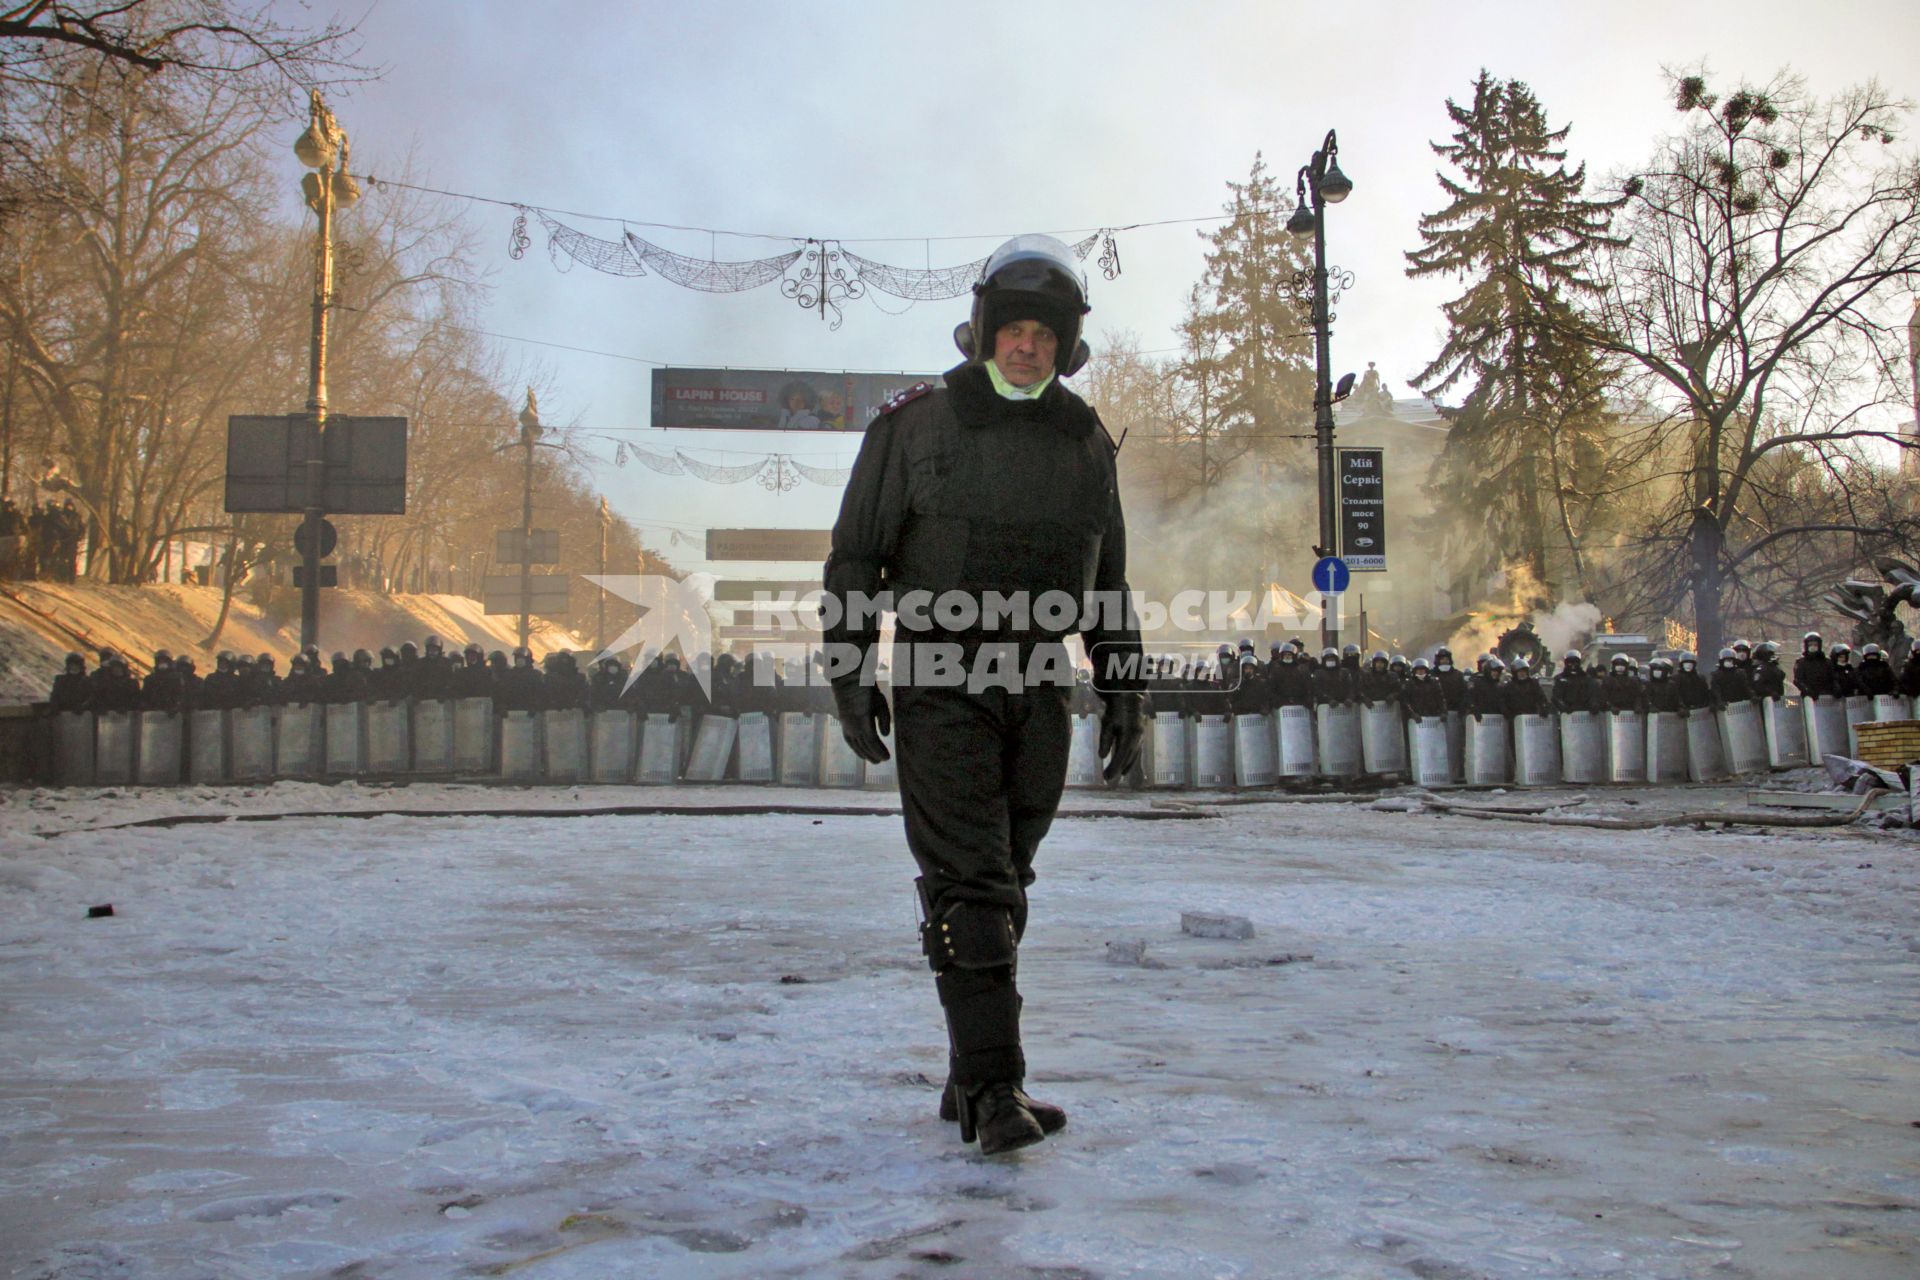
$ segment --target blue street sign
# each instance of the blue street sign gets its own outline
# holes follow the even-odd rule
[[[1329,556],[1318,560],[1312,569],[1312,581],[1314,588],[1324,594],[1335,594],[1343,592],[1349,587],[1351,579],[1349,567],[1343,559]]]

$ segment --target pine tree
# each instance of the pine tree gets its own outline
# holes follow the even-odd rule
[[[1544,109],[1524,82],[1499,80],[1481,70],[1470,107],[1446,102],[1455,130],[1450,141],[1431,145],[1459,176],[1436,175],[1452,203],[1418,222],[1423,245],[1407,254],[1409,276],[1456,276],[1469,282],[1464,292],[1444,306],[1449,328],[1445,344],[1414,382],[1432,396],[1464,383],[1472,386],[1457,409],[1446,411],[1453,425],[1432,486],[1442,509],[1475,512],[1465,570],[1476,575],[1517,562],[1551,590],[1555,578],[1547,531],[1552,504],[1553,522],[1567,528],[1565,501],[1577,495],[1547,487],[1549,477],[1568,471],[1550,454],[1578,446],[1577,432],[1566,431],[1569,408],[1577,404],[1588,421],[1601,371],[1588,348],[1567,338],[1562,318],[1570,298],[1597,288],[1581,267],[1592,249],[1618,243],[1607,230],[1617,202],[1584,199],[1585,167],[1567,168],[1564,142],[1571,126],[1550,129]]]
[[[1228,182],[1230,197],[1222,209],[1229,219],[1214,230],[1200,233],[1209,246],[1193,312],[1183,325],[1190,354],[1203,345],[1218,369],[1214,403],[1220,432],[1249,438],[1262,455],[1273,456],[1280,436],[1306,420],[1312,409],[1312,342],[1297,298],[1296,275],[1311,268],[1311,244],[1289,234],[1284,223],[1292,205],[1257,152],[1246,182]]]

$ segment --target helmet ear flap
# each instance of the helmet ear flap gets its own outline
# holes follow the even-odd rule
[[[953,340],[960,353],[970,361],[976,358],[975,348],[976,344],[973,323],[969,320],[961,322],[953,331]]]
[[[1090,359],[1090,349],[1087,343],[1082,339],[1076,339],[1072,353],[1064,368],[1060,369],[1060,377],[1071,377],[1087,364]]]

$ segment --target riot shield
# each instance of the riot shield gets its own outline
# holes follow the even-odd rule
[[[1275,726],[1277,773],[1282,778],[1312,777],[1315,771],[1315,732],[1312,711],[1307,706],[1281,706],[1273,717]]]
[[[1454,780],[1458,782],[1465,782],[1467,777],[1467,743],[1465,717],[1460,710],[1448,710],[1446,716],[1449,757],[1451,762]]]
[[[864,764],[862,784],[865,788],[898,791],[898,778],[897,746],[894,738],[890,735],[882,738],[882,743],[888,748],[888,758],[876,764]]]
[[[367,770],[372,773],[385,775],[406,773],[411,770],[410,707],[406,699],[387,700],[381,699],[368,704],[366,713]]]
[[[1726,777],[1727,771],[1717,720],[1711,712],[1705,709],[1696,709],[1685,716],[1688,748],[1688,777],[1697,782],[1715,781]]]
[[[1194,786],[1205,788],[1225,788],[1233,785],[1232,739],[1228,717],[1221,715],[1207,715],[1188,720],[1190,734],[1189,751]]]
[[[1066,779],[1066,786],[1074,788],[1094,788],[1102,785],[1101,761],[1098,752],[1100,721],[1098,715],[1082,714],[1072,717],[1071,739]]]
[[[685,771],[686,780],[694,782],[719,782],[724,780],[733,749],[738,727],[737,719],[730,716],[711,714],[701,717],[695,736],[692,752]]]
[[[1849,757],[1857,759],[1859,755],[1857,728],[1858,724],[1871,722],[1873,713],[1872,699],[1864,695],[1854,695],[1844,699],[1844,717],[1846,729],[1846,752]]]
[[[780,714],[779,779],[783,786],[812,787],[820,785],[821,737],[824,721],[831,722],[833,731],[838,733],[838,723],[821,713],[790,712]]]
[[[1561,714],[1560,721],[1563,780],[1568,783],[1583,784],[1606,782],[1606,727],[1604,714],[1590,711],[1575,711]]]
[[[1606,717],[1608,778],[1611,783],[1630,783],[1645,782],[1647,778],[1647,749],[1646,734],[1641,714],[1635,710],[1610,711]]]
[[[265,780],[272,777],[274,764],[274,728],[273,707],[253,706],[228,712],[229,732],[229,775],[235,782]]]
[[[1547,714],[1522,714],[1512,719],[1514,782],[1521,786],[1536,786],[1556,784],[1562,780],[1562,757],[1559,731],[1552,716]]]
[[[822,737],[822,786],[839,788],[858,787],[864,783],[866,764],[847,743],[839,721],[834,717],[826,716]]]
[[[578,707],[546,710],[542,716],[544,775],[548,781],[556,783],[572,783],[588,778],[589,765],[588,727],[586,713]]]
[[[225,781],[227,776],[227,736],[226,711],[208,708],[187,712],[188,755],[187,764],[189,781],[198,784]]]
[[[1910,699],[1900,694],[1877,695],[1873,698],[1872,719],[1877,722],[1883,721],[1908,720],[1913,719],[1913,708]]]
[[[1806,742],[1811,762],[1817,766],[1827,755],[1850,754],[1849,735],[1845,703],[1837,697],[1803,698],[1802,705]]]
[[[53,716],[54,755],[51,782],[61,786],[92,786],[95,780],[95,718],[91,712],[63,712]]]
[[[454,735],[455,725],[454,704],[448,700],[429,699],[412,702],[410,734],[413,752],[413,768],[415,772],[443,774],[454,770]]]
[[[1494,785],[1511,781],[1509,727],[1505,716],[1488,714],[1464,718],[1468,751],[1467,780],[1470,785]]]
[[[1403,719],[1398,702],[1383,702],[1361,707],[1360,726],[1364,772],[1371,774],[1405,774],[1408,769]]]
[[[326,771],[325,740],[325,705],[317,703],[296,703],[277,708],[274,715],[274,775],[279,778],[306,778],[319,776]]]
[[[1362,764],[1358,708],[1354,703],[1341,704],[1323,704],[1315,709],[1318,756],[1318,771],[1321,776],[1352,777],[1360,773]]]
[[[364,703],[355,702],[325,705],[325,772],[330,775],[356,775],[364,771],[366,710]]]
[[[1184,788],[1190,784],[1187,724],[1184,716],[1162,712],[1149,716],[1144,742],[1148,755],[1146,775],[1149,785],[1166,788]]]
[[[1760,701],[1761,720],[1766,736],[1767,760],[1770,767],[1777,769],[1798,768],[1810,764],[1807,742],[1807,725],[1801,702],[1798,698],[1771,698]]]
[[[453,708],[453,766],[461,773],[486,773],[494,771],[495,721],[492,699],[483,697],[470,697],[455,701]]]
[[[751,711],[740,714],[737,735],[737,772],[739,781],[749,783],[771,783],[774,779],[774,751],[771,725],[765,712]]]
[[[140,785],[170,785],[179,783],[182,777],[183,731],[182,717],[178,713],[160,712],[137,712],[135,716],[136,757],[135,780]]]
[[[1759,703],[1752,701],[1737,701],[1718,711],[1716,718],[1726,762],[1733,773],[1742,775],[1765,771],[1768,766],[1768,746]]]
[[[95,783],[102,786],[131,784],[135,777],[135,712],[103,712],[95,716]]]
[[[1241,787],[1271,787],[1277,780],[1276,742],[1271,718],[1265,714],[1236,716],[1232,722],[1233,740],[1234,782]]]
[[[1674,783],[1687,781],[1689,776],[1689,755],[1687,723],[1681,713],[1655,711],[1646,716],[1646,781],[1653,783]]]
[[[636,768],[636,782],[655,785],[670,785],[678,778],[678,729],[667,713],[652,713],[647,715],[641,729],[639,759]]]
[[[500,776],[507,781],[533,782],[541,779],[543,758],[541,712],[515,710],[506,712],[499,720],[498,728],[500,741]]]
[[[1444,715],[1431,715],[1407,722],[1411,776],[1416,785],[1430,788],[1453,785],[1453,771],[1448,745],[1447,723]]]
[[[636,714],[631,711],[614,709],[594,712],[591,717],[590,732],[590,777],[595,783],[610,784],[627,783],[632,779],[635,765]]]

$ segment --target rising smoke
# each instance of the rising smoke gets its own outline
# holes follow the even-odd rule
[[[1493,650],[1501,635],[1521,621],[1530,620],[1543,643],[1556,655],[1584,645],[1600,624],[1603,615],[1598,607],[1585,601],[1565,601],[1547,606],[1551,594],[1525,564],[1512,564],[1503,569],[1490,583],[1489,600],[1473,610],[1469,621],[1450,636],[1448,646],[1463,662]]]

